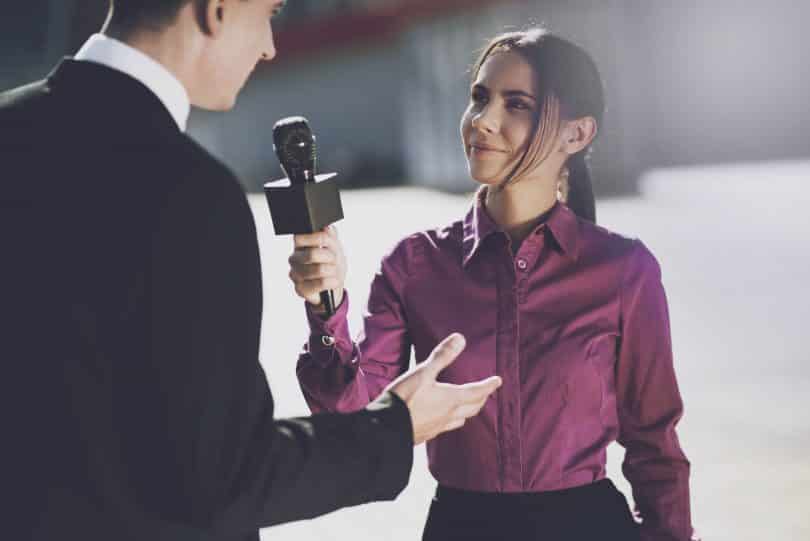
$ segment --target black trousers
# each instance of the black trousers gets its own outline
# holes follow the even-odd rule
[[[507,541],[511,540],[542,541],[636,541],[640,539],[637,525],[633,518],[626,500],[608,478],[591,484],[564,490],[532,493],[495,493],[473,492],[439,486],[430,508],[422,541]]]

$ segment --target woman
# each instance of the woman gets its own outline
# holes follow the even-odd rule
[[[687,540],[691,534],[687,462],[674,430],[683,410],[673,368],[666,301],[656,260],[643,244],[597,228],[586,158],[603,115],[603,91],[597,68],[584,50],[541,29],[500,35],[489,44],[474,67],[469,105],[461,121],[461,135],[472,178],[482,185],[467,216],[445,227],[408,236],[384,259],[371,287],[363,333],[356,343],[351,340],[346,319],[348,301],[343,289],[346,268],[342,249],[333,231],[297,237],[290,274],[298,294],[306,300],[312,334],[298,365],[298,378],[311,409],[347,411],[363,406],[408,366],[411,345],[420,363],[440,339],[455,330],[467,337],[467,348],[441,379],[459,384],[495,373],[503,378],[502,388],[466,425],[427,444],[430,469],[439,484],[425,527],[424,539]],[[605,476],[606,446],[616,439],[626,448],[623,472],[630,482],[643,524],[635,524],[625,499]],[[329,319],[321,318],[319,290],[335,289],[339,310]]]

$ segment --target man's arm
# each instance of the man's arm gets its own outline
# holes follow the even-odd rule
[[[156,335],[162,333],[168,345],[160,353],[167,368],[159,375],[175,395],[169,403],[169,436],[177,440],[175,462],[181,469],[189,501],[185,516],[218,532],[237,533],[289,521],[311,518],[339,508],[377,500],[393,499],[406,485],[412,462],[413,444],[457,426],[480,409],[499,381],[459,387],[435,383],[435,375],[459,353],[454,347],[439,348],[434,363],[427,362],[412,374],[398,381],[365,409],[351,414],[325,414],[302,419],[276,420],[273,415],[273,400],[257,358],[261,312],[260,266],[253,219],[242,191],[233,180],[203,185],[196,178],[185,193],[176,194],[178,207],[191,206],[178,214],[167,205],[155,240],[162,248],[155,255],[155,301]]]
[[[181,482],[188,501],[176,510],[183,518],[223,533],[240,533],[282,522],[310,518],[342,507],[380,499],[392,499],[405,487],[410,472],[413,445],[410,418],[406,405],[391,395],[384,396],[373,408],[345,416],[335,415],[293,420],[274,420],[274,404],[258,356],[262,296],[260,263],[253,217],[241,189],[233,178],[213,178],[209,171],[206,178],[196,175],[170,195],[159,214],[154,233],[155,250],[152,257],[153,349],[156,382],[166,388],[166,437],[174,440],[173,466],[181,470],[166,479]]]

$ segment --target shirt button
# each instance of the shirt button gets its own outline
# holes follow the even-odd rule
[[[327,347],[331,347],[335,343],[335,339],[333,337],[326,335],[325,335],[321,337],[321,341],[323,345]]]
[[[517,260],[517,265],[520,270],[526,270],[528,266],[528,264],[526,260],[522,258],[521,258]]]

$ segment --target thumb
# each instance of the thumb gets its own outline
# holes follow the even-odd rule
[[[463,335],[459,333],[453,333],[447,337],[435,347],[431,353],[429,360],[429,364],[431,373],[434,378],[445,368],[451,364],[463,350],[466,345],[466,341]]]

